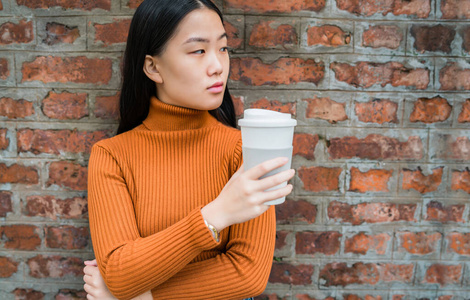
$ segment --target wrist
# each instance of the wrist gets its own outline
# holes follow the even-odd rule
[[[207,223],[211,225],[219,232],[223,231],[222,230],[230,225],[226,223],[227,218],[225,218],[222,210],[217,209],[216,204],[215,205],[213,201],[202,208],[201,211],[203,218]]]

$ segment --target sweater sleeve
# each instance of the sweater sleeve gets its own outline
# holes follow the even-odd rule
[[[262,215],[247,222],[233,225],[228,228],[229,234],[226,251],[213,258],[198,262],[189,264],[174,276],[153,290],[152,294],[154,299],[243,299],[261,294],[265,289],[271,269],[275,243],[276,226],[275,215],[275,208],[272,206]],[[237,145],[234,155],[232,174],[242,165],[241,140]]]
[[[100,271],[110,291],[119,299],[128,299],[137,296],[158,286],[179,272],[202,251],[213,248],[217,245],[205,224],[200,211],[200,207],[192,211],[183,219],[164,230],[144,238],[140,236],[135,217],[133,202],[119,165],[110,152],[100,145],[94,145],[90,156],[88,172],[88,197],[90,230],[95,254]]]

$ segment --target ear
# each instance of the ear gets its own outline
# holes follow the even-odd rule
[[[143,69],[144,73],[153,81],[157,83],[163,83],[163,79],[158,69],[158,62],[156,58],[149,55],[146,55],[144,62]]]

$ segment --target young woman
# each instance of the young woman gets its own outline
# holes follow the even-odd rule
[[[138,296],[142,299],[242,299],[261,294],[265,288],[271,267],[275,240],[275,209],[263,203],[290,194],[293,185],[271,191],[266,190],[292,178],[295,172],[291,169],[263,179],[258,178],[288,162],[286,158],[279,158],[265,162],[249,170],[243,170],[241,132],[236,129],[234,108],[227,86],[229,63],[226,34],[221,13],[210,0],[146,0],[137,9],[131,23],[124,60],[123,81],[120,102],[120,122],[117,136],[95,143],[89,161],[88,193],[90,230],[97,263],[86,262],[84,281],[88,299],[130,299]]]

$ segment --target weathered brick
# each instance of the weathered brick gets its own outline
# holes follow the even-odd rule
[[[466,123],[470,122],[470,99],[466,99],[466,101],[462,104],[462,108],[460,113],[458,117],[458,122],[461,123]]]
[[[70,275],[82,278],[83,274],[83,260],[77,257],[63,257],[55,255],[51,256],[38,255],[27,260],[27,264],[30,269],[29,275],[35,278],[59,278]]]
[[[341,121],[347,120],[348,118],[346,111],[345,112],[346,103],[340,103],[333,100],[327,97],[323,97],[319,98],[315,96],[314,98],[310,99],[302,99],[307,102],[306,118],[313,118],[327,120],[329,123],[334,124]]]
[[[48,9],[54,7],[60,7],[64,9],[77,9],[86,10],[90,11],[97,8],[110,11],[111,7],[111,0],[101,0],[87,1],[65,0],[38,0],[34,1],[24,0],[16,0],[17,4],[20,5],[25,6],[29,8],[36,9]]]
[[[132,19],[120,19],[114,18],[112,23],[102,24],[96,24],[98,23],[93,24],[95,31],[95,36],[94,41],[95,43],[100,42],[106,47],[115,44],[122,43],[126,43],[130,25]]]
[[[46,184],[48,186],[55,184],[56,185],[72,189],[73,190],[86,190],[87,186],[87,170],[86,166],[82,166],[71,162],[63,161],[49,163],[49,178]]]
[[[437,253],[439,250],[439,245],[443,234],[437,232],[435,233],[427,234],[424,232],[397,232],[396,235],[399,243],[397,247],[399,252],[405,251],[411,254],[422,255],[433,253]]]
[[[262,98],[250,104],[250,108],[254,108],[265,109],[291,114],[295,116],[296,114],[296,103],[294,102],[283,103],[279,101],[275,100],[271,100],[271,101],[265,98]]]
[[[57,300],[74,300],[85,299],[87,298],[87,294],[86,291],[82,290],[66,289],[60,289],[58,293],[55,297],[54,299]]]
[[[438,189],[442,181],[443,167],[436,168],[432,170],[432,174],[427,176],[423,175],[421,168],[416,169],[418,170],[403,169],[402,172],[403,176],[402,189],[405,190],[413,189],[423,194],[435,191]]]
[[[339,177],[342,171],[342,168],[336,167],[337,168],[317,167],[306,167],[302,166],[298,171],[298,175],[302,182],[305,190],[313,192],[331,191],[335,191],[339,190]]]
[[[36,195],[26,197],[26,203],[23,209],[23,214],[27,216],[35,216],[46,217],[55,220],[59,217],[65,219],[77,219],[86,218],[88,210],[87,203],[87,199],[84,197],[76,197],[64,199],[59,199],[53,196],[45,195],[47,196],[41,196]]]
[[[0,278],[7,278],[11,276],[15,273],[17,272],[19,263],[8,257],[0,256]]]
[[[462,171],[454,170],[452,171],[451,186],[452,190],[461,190],[466,192],[470,194],[470,169],[466,168],[468,169]]]
[[[367,294],[363,296],[363,297],[356,294],[343,294],[343,299],[346,300],[382,300],[382,296],[374,296]],[[327,300],[335,300],[334,298],[330,297],[328,297],[332,299],[324,299]]]
[[[23,99],[15,100],[11,98],[6,97],[2,97],[0,100],[0,116],[6,117],[10,119],[24,118],[33,115],[34,113],[33,103],[29,101]]]
[[[337,0],[336,4],[339,9],[348,11],[357,15],[370,16],[377,13],[382,13],[384,16],[391,12],[395,15],[415,15],[419,18],[427,18],[431,11],[431,0],[383,0],[379,1],[373,0],[364,0],[360,1],[356,0]]]
[[[308,202],[304,200],[300,200],[296,201],[286,201],[281,204],[276,206],[276,218],[278,224],[290,224],[301,223],[314,224],[316,219],[317,213],[317,206]]]
[[[438,283],[441,287],[449,284],[459,284],[462,274],[463,270],[462,265],[454,265],[436,264],[432,264],[426,271],[424,282],[429,283]]]
[[[376,254],[381,255],[385,254],[389,243],[391,239],[391,235],[384,233],[372,235],[361,232],[345,240],[345,253],[351,253],[365,255],[369,252],[373,250]]]
[[[332,138],[329,142],[328,152],[331,159],[350,158],[357,157],[367,159],[405,160],[409,159],[418,160],[423,158],[424,153],[422,140],[417,136],[410,136],[407,141],[401,142],[397,139],[376,134],[369,134],[366,138],[362,139],[352,136],[348,136],[341,138]]]
[[[31,225],[13,225],[9,226],[0,226],[0,235],[1,239],[5,241],[4,248],[8,249],[21,250],[35,250],[41,245],[41,240],[38,234],[38,227]]]
[[[359,121],[369,123],[375,123],[382,124],[387,122],[392,123],[398,123],[397,110],[398,112],[398,104],[394,102],[387,99],[374,99],[369,102],[355,102],[355,112],[357,116]]]
[[[8,60],[4,58],[0,58],[0,79],[4,80],[8,78],[10,76],[10,72],[9,67]]]
[[[87,247],[89,239],[89,231],[87,227],[77,227],[64,225],[59,227],[55,227],[47,226],[45,229],[45,234],[46,246],[50,248],[59,248],[68,250],[75,249],[82,249]]]
[[[285,231],[281,230],[276,232],[275,249],[282,249],[285,245],[286,247],[286,239],[288,235],[291,232],[287,231]]]
[[[18,288],[14,290],[13,293],[15,296],[15,300],[43,300],[45,296],[45,294],[43,292],[34,290],[35,289],[22,289]]]
[[[441,202],[435,201],[433,200],[428,203],[426,207],[427,209],[427,213],[426,220],[429,221],[435,221],[443,223],[450,222],[458,222],[465,223],[463,216],[465,209],[465,204],[448,205],[444,206]]]
[[[46,35],[42,42],[50,46],[63,43],[69,44],[73,44],[75,40],[81,36],[79,30],[77,26],[72,27],[62,24],[54,22],[48,22],[46,25],[46,29],[45,33]]]
[[[0,128],[0,150],[3,150],[7,149],[10,143],[9,137],[8,139],[6,135],[8,131],[6,128]]]
[[[464,29],[463,29],[461,33],[462,37],[463,40],[462,45],[463,50],[467,51],[470,55],[470,26],[469,26]],[[470,1],[469,2],[470,4]]]
[[[313,265],[298,264],[300,265],[294,265],[286,263],[273,263],[269,280],[270,283],[279,283],[297,285],[306,285],[312,283],[312,277],[314,269]]]
[[[417,89],[426,89],[430,82],[430,71],[426,68],[418,68],[414,69],[410,68],[406,68],[403,64],[396,62],[379,63],[360,61],[355,66],[345,63],[332,62],[329,67],[334,71],[336,80],[342,81],[355,87],[368,88],[376,84],[379,84],[383,87],[390,83],[393,87],[404,86],[413,87]]]
[[[244,97],[242,96],[233,96],[232,94],[232,99],[234,106],[236,116],[239,117],[243,115],[244,111]]]
[[[446,238],[448,242],[448,245],[447,252],[452,252],[456,253],[460,255],[470,256],[470,233],[452,232],[451,232],[447,234]]]
[[[128,0],[127,2],[127,6],[132,9],[136,9],[144,0]]]
[[[336,201],[332,201],[329,205],[327,210],[329,218],[354,225],[359,225],[365,222],[368,223],[385,223],[401,221],[406,221],[411,222],[416,221],[414,216],[417,206],[416,204],[403,204],[381,203],[361,203],[353,205]]]
[[[459,136],[455,137],[450,134],[437,134],[433,140],[433,145],[435,153],[435,158],[444,159],[466,160],[466,161],[470,160],[470,141],[469,137],[463,136]]]
[[[440,9],[442,13],[442,18],[445,19],[466,19],[470,18],[470,0],[441,0],[441,4]]]
[[[428,51],[432,52],[441,51],[445,53],[449,53],[452,51],[451,46],[452,42],[455,38],[456,32],[454,28],[449,27],[438,24],[440,25],[431,26],[413,25],[410,30],[410,32],[413,37],[415,41],[413,45],[414,48],[421,53]]]
[[[18,24],[11,22],[7,22],[0,25],[0,45],[6,45],[15,43],[19,44],[32,42],[34,40],[33,23],[32,21],[28,21],[24,19],[18,22]]]
[[[38,170],[33,167],[28,167],[21,165],[17,164],[13,164],[9,166],[3,163],[0,163],[0,183],[8,183],[31,184],[38,184]]]
[[[341,244],[341,240],[342,234],[338,232],[334,231],[316,232],[307,231],[305,232],[298,232],[296,235],[296,247],[295,249],[297,254],[309,254],[314,255],[320,253],[327,255],[334,255],[338,253],[340,249]]]
[[[110,96],[97,96],[95,102],[94,114],[97,118],[106,119],[112,119],[117,120],[119,117],[119,105],[120,93]]]
[[[302,82],[310,82],[318,85],[323,78],[325,71],[323,62],[316,63],[314,59],[286,58],[281,58],[270,64],[263,63],[260,59],[246,57],[244,58],[235,58],[231,59],[231,72],[230,79],[242,82],[247,85],[257,86],[266,85],[274,86],[282,84],[287,85]]]
[[[458,63],[454,62],[448,62],[446,66],[441,69],[439,73],[439,81],[441,85],[440,90],[470,90],[470,69],[464,69],[459,67]]]
[[[319,140],[319,136],[306,133],[296,133],[294,134],[293,143],[293,156],[298,155],[310,160],[311,160],[315,159],[314,152],[317,144]]]
[[[374,48],[378,48],[382,47],[392,49],[398,49],[403,39],[403,33],[401,29],[397,26],[393,25],[374,25],[376,26],[371,26],[366,30],[364,32],[362,38],[362,46]]]
[[[254,298],[257,300],[287,300],[291,298],[288,296],[282,297],[274,293],[268,294],[264,293]]]
[[[8,213],[13,211],[12,208],[12,203],[11,199],[12,193],[8,191],[0,191],[0,217],[6,217],[6,216]]]
[[[352,167],[350,171],[351,177],[349,191],[362,193],[371,192],[389,192],[388,184],[393,173],[393,170],[376,169],[372,169],[364,172],[361,172],[357,167]]]
[[[313,11],[317,12],[322,10],[325,6],[325,0],[306,1],[302,0],[287,0],[281,1],[259,0],[255,1],[247,0],[227,0],[223,2],[225,8],[230,8],[241,9],[245,12],[257,12],[261,13],[272,12],[276,12],[285,13],[301,11]]]
[[[64,130],[21,129],[17,131],[18,151],[21,152],[31,152],[34,154],[48,153],[57,155],[65,153],[90,153],[92,145],[102,139],[112,136],[110,131],[90,131]]]
[[[339,27],[334,25],[325,25],[321,26],[309,26],[307,29],[307,46],[321,45],[329,47],[335,47],[342,46],[350,44],[351,40],[351,33],[344,31]]]
[[[448,119],[450,115],[452,110],[452,106],[448,103],[447,99],[438,96],[431,98],[420,98],[414,103],[414,107],[412,113],[411,111],[410,120],[412,122],[418,122],[429,123],[442,122]]]
[[[30,62],[23,62],[21,71],[23,75],[21,82],[34,81],[41,81],[45,83],[55,82],[66,83],[83,83],[104,84],[108,84],[112,75],[112,61],[108,58],[88,58],[84,56],[72,57],[44,56],[39,56]]]
[[[61,120],[72,119],[80,119],[88,115],[88,109],[86,101],[87,97],[87,93],[75,93],[63,92],[61,93],[49,92],[47,96],[43,99],[42,104],[42,111],[47,117]]]
[[[230,49],[241,49],[243,45],[243,38],[241,38],[242,34],[238,28],[233,24],[225,19],[224,22],[224,27],[228,37],[227,43]],[[241,19],[236,20],[238,21],[242,24],[241,27],[245,23],[241,23]]]
[[[298,38],[296,30],[293,24],[283,24],[283,23],[271,20],[266,21],[261,21],[253,25],[252,31],[251,31],[248,43],[251,46],[259,48],[267,48],[265,49],[274,48],[280,46],[284,48],[289,47],[295,46],[298,42]]]

